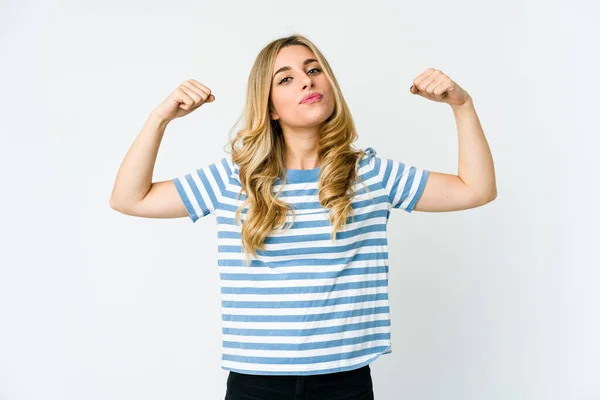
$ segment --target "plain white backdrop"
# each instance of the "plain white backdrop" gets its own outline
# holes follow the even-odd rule
[[[376,399],[449,400],[600,400],[600,324],[598,202],[598,62],[597,47],[599,7],[595,2],[504,1],[498,2],[467,0],[450,2],[332,1],[303,2],[131,1],[5,1],[0,2],[2,153],[2,241],[0,276],[0,400],[40,400],[223,399],[227,372],[220,368],[220,290],[216,256],[216,220],[211,214],[194,224],[187,218],[158,220],[127,216],[110,209],[109,198],[120,163],[152,110],[185,79],[195,79],[211,88],[217,100],[168,125],[154,171],[154,180],[167,180],[218,160],[244,104],[248,74],[259,49],[277,37],[300,32],[316,43],[330,62],[358,126],[358,148],[372,147],[381,155],[439,172],[457,173],[457,134],[451,107],[409,93],[413,78],[431,66],[444,72],[470,93],[495,159],[498,199],[481,208],[449,213],[392,212],[388,227],[393,351],[371,364]]]

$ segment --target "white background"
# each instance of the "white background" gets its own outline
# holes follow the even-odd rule
[[[231,129],[242,110],[250,67],[261,48],[277,37],[299,32],[315,42],[331,63],[355,119],[359,135],[358,148],[374,147],[378,154],[435,171],[457,173],[457,136],[451,107],[409,93],[412,80],[430,66],[443,71],[471,94],[494,158],[499,198],[484,207],[452,213],[393,212],[388,225],[390,249],[390,285],[393,351],[371,364],[376,399],[545,400],[600,399],[600,325],[598,199],[598,2],[436,0],[427,2],[339,1],[292,2],[142,1],[5,1],[0,2],[2,223],[0,270],[0,400],[223,399],[227,372],[220,369],[220,291],[216,255],[216,221],[212,214],[192,225],[188,218],[159,220],[126,216],[110,208],[109,198],[119,165],[150,112],[184,80],[195,79],[213,89],[217,101],[169,124],[158,157],[153,180],[166,180],[221,159]]]

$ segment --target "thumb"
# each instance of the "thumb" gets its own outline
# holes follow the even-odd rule
[[[417,94],[418,90],[418,89],[415,88],[414,85],[412,85],[409,90],[411,90],[409,91],[413,94]]]
[[[215,96],[211,93],[205,102],[206,103],[210,103],[214,101],[215,101]]]

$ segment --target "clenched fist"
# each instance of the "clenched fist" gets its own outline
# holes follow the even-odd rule
[[[198,108],[205,103],[210,103],[214,101],[215,97],[209,88],[193,79],[185,81],[166,98],[164,102],[157,107],[153,112],[161,118],[168,121],[187,115]]]

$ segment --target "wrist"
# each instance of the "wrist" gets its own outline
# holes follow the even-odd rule
[[[166,126],[170,121],[162,116],[155,111],[157,110],[154,110],[149,114],[148,119],[151,120],[156,123],[161,125],[165,125]]]
[[[471,108],[473,107],[473,100],[470,95],[468,95],[467,100],[463,103],[459,105],[451,105],[451,108],[454,110],[452,111],[457,111],[462,109]]]

